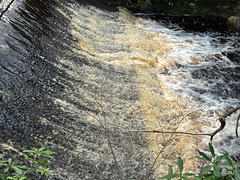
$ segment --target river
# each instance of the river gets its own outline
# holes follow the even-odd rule
[[[214,131],[220,126],[217,118],[230,109],[239,105],[240,79],[239,71],[240,69],[239,32],[221,30],[191,31],[164,19],[154,20],[140,14],[133,14],[124,9],[111,7],[94,0],[88,2],[73,0],[64,1],[58,0],[28,0],[14,1],[8,8],[9,0],[0,1],[0,11],[2,15],[0,22],[0,90],[6,92],[9,96],[2,94],[0,100],[5,104],[1,106],[0,117],[1,139],[2,153],[17,153],[33,146],[38,147],[45,146],[58,153],[52,162],[53,174],[49,179],[153,179],[166,174],[169,165],[175,165],[179,155],[184,160],[185,170],[195,172],[202,164],[195,158],[197,154],[196,149],[206,150],[209,142],[209,136],[195,136],[179,134],[151,133],[143,132],[156,130],[172,132],[176,131],[196,133],[210,133]],[[226,118],[227,126],[213,138],[213,143],[217,153],[229,152],[234,160],[240,160],[240,143],[235,134],[235,127],[238,112]]]

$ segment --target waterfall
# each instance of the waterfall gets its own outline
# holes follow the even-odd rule
[[[97,7],[73,0],[64,1],[58,0],[27,0],[13,3],[3,16],[0,22],[0,76],[0,89],[6,92],[11,96],[6,97],[2,94],[2,100],[5,104],[0,112],[1,142],[5,154],[11,147],[19,151],[34,146],[45,146],[59,153],[52,162],[53,172],[52,179],[156,179],[160,176],[165,175],[170,165],[176,167],[176,162],[179,155],[183,160],[186,171],[196,172],[201,164],[196,158],[196,149],[205,150],[209,141],[209,136],[195,136],[183,134],[145,132],[153,131],[201,133],[211,133],[220,126],[216,119],[226,111],[233,107],[239,105],[239,46],[238,33],[200,32],[202,33],[188,32],[173,24],[136,16],[124,9],[107,8],[107,5]],[[234,135],[237,113],[226,119],[227,124],[224,130],[218,133],[214,138],[213,144],[218,153],[229,152],[234,159],[239,160],[239,141]],[[7,3],[2,1],[5,8]]]

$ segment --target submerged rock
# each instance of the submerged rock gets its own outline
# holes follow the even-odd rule
[[[232,17],[228,18],[228,24],[239,30],[240,30],[240,17],[238,16],[230,16]]]

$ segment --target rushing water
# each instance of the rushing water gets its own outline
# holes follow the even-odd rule
[[[200,111],[208,113],[199,119],[212,117],[216,119],[220,115],[231,108],[239,105],[240,79],[240,53],[239,48],[240,44],[239,37],[239,32],[233,32],[218,30],[220,31],[194,32],[183,30],[176,24],[167,23],[168,26],[172,26],[171,29],[157,26],[148,22],[142,28],[147,30],[159,32],[163,36],[172,44],[174,44],[171,49],[166,55],[168,59],[172,62],[170,66],[167,67],[162,76],[166,86],[178,96],[184,97],[196,103],[195,107]],[[235,131],[237,116],[239,113],[227,118],[227,128],[216,137],[214,143],[221,153],[226,152],[232,154],[234,159],[239,160],[239,153],[238,149],[239,141],[235,135]],[[202,130],[206,133],[206,128]],[[162,56],[158,58],[161,60]]]
[[[239,33],[222,31],[194,32],[182,29],[179,25],[134,16],[126,10],[111,8],[96,1],[90,2],[102,8],[84,5],[76,1],[50,1],[28,0],[14,2],[1,18],[0,25],[0,89],[6,91],[10,96],[2,96],[2,100],[5,104],[1,110],[0,116],[1,138],[1,146],[19,151],[30,146],[40,146],[44,145],[58,152],[56,159],[53,166],[54,170],[53,179],[116,179],[122,176],[125,179],[153,179],[151,168],[153,167],[156,177],[167,171],[169,165],[174,165],[178,156],[184,158],[186,170],[194,171],[200,166],[195,158],[196,149],[205,149],[210,137],[148,133],[134,131],[154,130],[165,131],[180,131],[200,133],[211,133],[220,125],[215,120],[226,111],[239,105],[240,80],[239,69],[240,71]],[[216,135],[213,142],[218,152],[229,152],[235,160],[240,160],[239,141],[235,136],[235,125],[238,114],[236,113],[226,119],[227,123],[225,129]],[[2,1],[0,10],[5,9],[10,1]]]

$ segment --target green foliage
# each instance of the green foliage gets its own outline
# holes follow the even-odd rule
[[[179,173],[173,173],[172,167],[169,167],[168,171],[168,175],[165,176],[158,179],[165,179],[170,180],[170,179],[178,177],[179,180],[186,180],[190,179],[187,177],[191,176],[195,176],[194,174],[190,173],[183,173],[183,162],[181,158],[179,156],[178,161],[178,163]]]
[[[178,163],[179,173],[173,173],[172,167],[169,167],[168,173],[166,176],[159,178],[161,179],[165,179],[170,180],[174,178],[178,178],[180,180],[186,180],[190,179],[201,180],[240,180],[240,162],[236,163],[235,161],[232,161],[228,154],[217,156],[215,153],[213,146],[209,143],[209,147],[210,155],[207,155],[206,153],[199,151],[198,152],[200,156],[198,158],[202,159],[208,162],[201,170],[201,172],[197,175],[190,173],[183,173],[183,162],[181,158],[179,156],[178,161]],[[190,176],[192,178],[187,178]]]
[[[0,90],[0,93],[8,96],[10,95],[6,93],[5,92]],[[1,103],[3,106],[3,102],[0,101],[0,105]]]
[[[3,180],[21,180],[28,179],[26,180],[33,179],[28,176],[31,174],[39,174],[39,173],[43,176],[48,176],[52,173],[49,165],[47,161],[43,159],[42,158],[42,157],[53,158],[52,155],[56,154],[55,152],[48,150],[44,150],[47,148],[43,146],[44,147],[38,148],[32,147],[31,150],[26,150],[22,152],[32,153],[30,154],[34,156],[33,157],[27,156],[29,157],[26,157],[24,162],[14,162],[13,158],[4,159],[5,155],[1,154],[0,155],[0,179]]]
[[[150,0],[138,0],[137,5],[137,7],[141,7],[141,9],[144,9],[151,5],[151,4]]]
[[[10,96],[8,94],[3,91],[0,90],[0,93],[4,94],[8,96]]]

